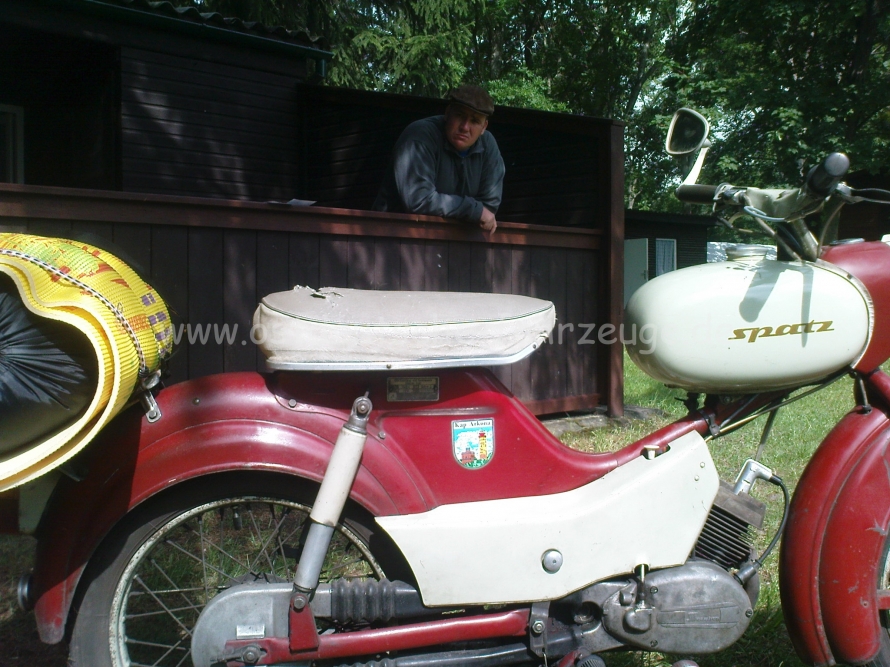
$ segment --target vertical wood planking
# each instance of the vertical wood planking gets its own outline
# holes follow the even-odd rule
[[[219,343],[223,350],[224,368],[225,372],[254,370],[256,366],[256,348],[249,336],[252,316],[257,302],[257,243],[256,232],[245,230],[225,230],[223,237],[223,318],[220,329],[226,333]]]
[[[0,233],[20,233],[25,234],[34,232],[29,232],[28,225],[25,220],[5,220],[0,217]]]
[[[422,240],[403,239],[400,244],[400,290],[426,290],[426,280],[424,262],[425,244]]]
[[[189,274],[188,287],[190,296],[186,322],[189,328],[182,343],[189,345],[189,377],[198,377],[221,372],[224,367],[222,347],[214,340],[213,325],[223,323],[224,313],[222,288],[223,282],[223,231],[216,229],[190,228],[189,233]]]
[[[378,237],[375,241],[374,249],[375,255],[373,289],[396,291],[401,289],[401,272],[400,243],[398,239]]]
[[[471,247],[467,244],[451,241],[448,245],[448,288],[450,291],[461,292],[472,291],[472,256]]]
[[[491,292],[501,294],[513,294],[512,275],[512,253],[511,248],[502,246],[491,246],[486,253],[488,260],[491,264],[488,273],[491,277]],[[513,364],[492,367],[492,370],[498,379],[505,384],[508,388],[512,386],[513,380]]]
[[[168,305],[174,328],[174,341],[180,337],[168,366],[170,374],[168,384],[183,381],[189,378],[189,346],[186,338],[182,333],[182,328],[188,320],[189,308],[189,236],[187,228],[168,226],[152,226],[151,246],[152,250],[151,277],[153,285]]]
[[[121,249],[126,256],[120,259],[128,260],[133,263],[132,269],[147,276],[151,265],[151,227],[146,225],[115,223],[113,227],[113,243]]]
[[[102,242],[109,241],[114,241],[114,229],[115,225],[113,223],[96,221],[77,221],[72,224],[72,237],[100,247],[105,247]]]
[[[563,398],[568,396],[567,388],[568,372],[567,364],[568,358],[565,344],[559,341],[557,328],[559,323],[565,321],[567,301],[567,266],[568,250],[561,248],[551,248],[547,250],[549,266],[549,300],[554,303],[556,314],[556,325],[551,332],[550,338],[544,346],[549,367],[550,379],[549,386],[543,390],[540,398]]]
[[[307,286],[317,289],[322,286],[320,282],[320,234],[308,234],[290,233],[289,238],[289,250],[288,281],[290,287],[299,286]]]
[[[581,337],[588,335],[582,346],[582,366],[584,377],[584,394],[602,393],[607,390],[603,385],[603,380],[598,373],[600,360],[607,356],[600,352],[605,347],[597,342],[599,329],[606,321],[607,313],[601,299],[599,277],[602,272],[600,258],[592,253],[582,265],[581,319],[587,326]]]
[[[292,286],[289,279],[289,240],[287,232],[258,231],[256,243],[257,247],[256,282],[257,306],[265,295],[290,290]],[[264,370],[265,357],[257,346],[255,357],[255,366],[257,370]]]
[[[554,347],[545,344],[530,357],[529,382],[530,395],[525,397],[536,401],[546,397],[548,385],[558,373],[558,369],[553,368],[552,351]],[[551,291],[550,278],[549,255],[550,249],[538,247],[532,247],[530,253],[530,291],[529,296],[549,300]]]
[[[448,291],[448,242],[428,241],[424,248],[425,289],[432,291]]]
[[[374,284],[376,256],[374,238],[354,237],[348,239],[348,267],[347,286],[356,289],[371,289]]]
[[[511,268],[511,277],[512,293],[527,296],[533,296],[531,284],[531,248],[517,246],[512,248],[510,270]],[[531,374],[531,367],[532,361],[530,356],[512,365],[511,370],[512,377],[511,386],[513,393],[522,399],[528,400],[532,399]]]
[[[72,234],[72,225],[70,221],[56,220],[49,220],[37,218],[28,221],[28,233],[37,236],[65,238],[71,238]]]
[[[469,291],[487,293],[492,291],[491,249],[487,245],[475,243],[470,245],[470,266]]]
[[[349,240],[345,237],[322,235],[319,240],[319,287],[348,287],[349,272],[348,268],[349,250]]]
[[[566,295],[564,319],[558,321],[554,333],[554,338],[560,346],[564,348],[566,356],[566,396],[583,395],[585,387],[585,378],[584,357],[589,353],[585,347],[579,343],[584,334],[581,324],[586,323],[585,317],[584,265],[588,262],[590,253],[579,250],[571,250],[566,253]]]

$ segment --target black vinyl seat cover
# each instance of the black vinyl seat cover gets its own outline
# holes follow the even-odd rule
[[[33,442],[47,439],[74,421],[88,408],[96,390],[98,371],[95,353],[86,336],[72,326],[34,315],[24,304],[11,278],[0,273],[0,457],[5,457]]]

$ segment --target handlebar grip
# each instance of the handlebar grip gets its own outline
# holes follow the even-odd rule
[[[686,185],[680,185],[675,192],[675,196],[682,201],[689,203],[706,205],[714,203],[714,198],[719,186],[696,184],[688,184]]]
[[[811,169],[806,177],[806,187],[808,191],[816,195],[824,197],[830,195],[840,181],[847,172],[850,165],[849,159],[844,153],[832,153],[824,158],[822,162]]]

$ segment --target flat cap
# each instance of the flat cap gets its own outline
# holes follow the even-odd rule
[[[467,107],[479,113],[489,116],[494,112],[494,103],[490,95],[484,89],[479,86],[468,84],[464,84],[450,91],[445,98],[451,102],[455,102]]]

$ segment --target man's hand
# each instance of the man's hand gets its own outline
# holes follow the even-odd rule
[[[497,222],[494,214],[487,208],[483,205],[483,210],[479,225],[485,232],[492,233],[497,229]]]

